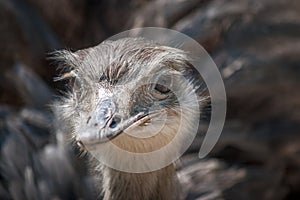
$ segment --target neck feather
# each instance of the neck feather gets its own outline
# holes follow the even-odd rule
[[[171,200],[178,199],[177,189],[177,179],[174,166],[170,165],[164,168],[153,172],[143,173],[128,173],[117,171],[113,169],[105,167],[102,167],[103,182],[102,182],[104,197],[105,200],[141,200],[139,199],[148,200]]]

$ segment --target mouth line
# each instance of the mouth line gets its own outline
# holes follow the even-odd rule
[[[115,138],[125,131],[127,130],[131,130],[138,126],[139,126],[150,120],[154,117],[161,114],[163,112],[159,111],[153,111],[151,112],[146,112],[148,113],[143,112],[139,113],[136,115],[129,118],[125,121],[124,121],[116,127],[111,129],[106,128],[102,130],[98,131],[96,135],[88,137],[83,140],[79,139],[79,140],[83,145],[88,147],[92,147],[99,144],[105,143]]]

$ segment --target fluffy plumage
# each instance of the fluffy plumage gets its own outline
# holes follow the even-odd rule
[[[74,52],[64,51],[56,52],[56,59],[69,71],[60,78],[70,78],[70,90],[68,94],[55,104],[56,115],[62,125],[62,131],[67,134],[81,146],[92,153],[94,157],[101,158],[115,166],[123,166],[130,172],[138,165],[145,171],[150,170],[155,161],[147,158],[141,160],[134,156],[130,159],[124,156],[107,144],[107,140],[127,152],[138,153],[146,153],[158,150],[172,142],[176,143],[171,148],[167,148],[160,154],[161,160],[167,160],[174,156],[178,158],[184,149],[193,139],[193,128],[197,126],[200,115],[199,108],[205,99],[199,97],[199,77],[193,68],[186,53],[178,49],[159,45],[141,38],[128,38],[116,41],[106,41],[94,47]],[[96,169],[103,177],[102,185],[105,199],[177,199],[176,176],[173,163],[155,171],[139,174],[122,172],[103,165],[94,158]],[[146,137],[136,137],[142,135]]]

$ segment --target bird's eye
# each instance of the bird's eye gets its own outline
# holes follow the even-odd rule
[[[155,84],[155,85],[154,89],[159,92],[163,94],[166,94],[170,92],[170,89],[163,85],[159,84]]]
[[[155,84],[152,84],[151,95],[155,98],[161,100],[163,100],[169,97],[170,90],[172,82],[171,77],[161,76],[160,76],[156,82]]]

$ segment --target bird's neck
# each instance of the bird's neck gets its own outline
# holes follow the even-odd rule
[[[177,194],[178,188],[177,179],[174,166],[170,165],[164,168],[153,172],[143,173],[128,173],[117,171],[113,169],[109,168],[102,168],[103,179],[103,183],[102,183],[104,195],[104,200],[141,200],[139,199],[148,200],[170,200],[179,199]]]

